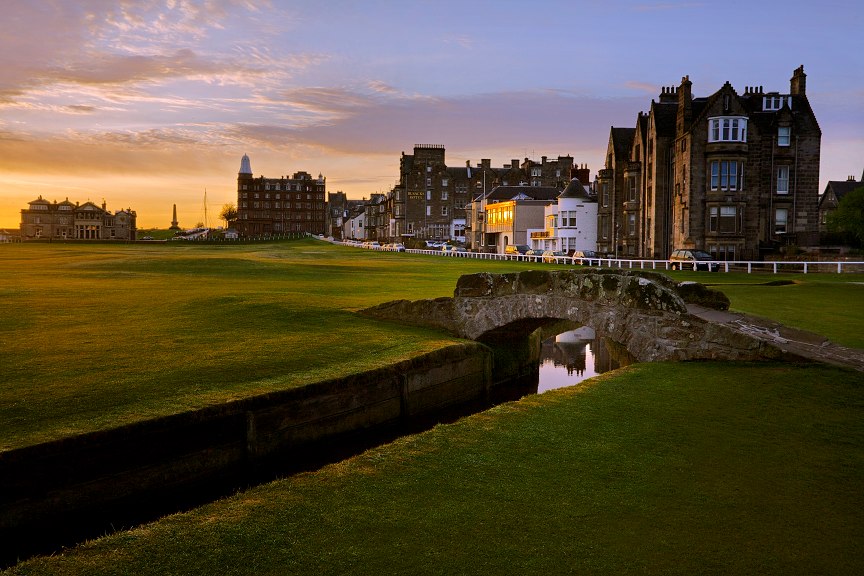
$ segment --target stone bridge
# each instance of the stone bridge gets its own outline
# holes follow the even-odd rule
[[[381,319],[443,329],[459,337],[482,341],[498,341],[526,336],[544,324],[565,320],[593,328],[598,336],[618,342],[638,361],[717,359],[728,360],[778,359],[785,353],[765,341],[735,330],[726,325],[707,321],[688,313],[687,302],[696,302],[722,309],[729,306],[725,296],[695,283],[678,283],[665,275],[651,272],[590,269],[574,269],[558,271],[529,271],[507,274],[483,273],[463,276],[458,280],[454,297],[412,301],[403,300],[386,303],[360,312],[365,315]]]

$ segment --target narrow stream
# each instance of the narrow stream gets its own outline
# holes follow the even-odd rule
[[[338,461],[401,436],[426,430],[439,423],[451,422],[461,417],[484,410],[495,404],[520,398],[526,395],[578,384],[586,379],[631,363],[629,356],[621,345],[597,337],[592,329],[584,327],[548,337],[540,344],[538,369],[537,348],[533,353],[535,359],[528,364],[528,371],[493,389],[488,397],[446,407],[439,412],[366,430],[361,430],[323,439],[292,451],[289,457],[280,457],[251,466],[227,472],[222,476],[200,482],[192,482],[156,499],[144,498],[139,502],[121,502],[94,508],[84,507],[58,516],[48,525],[29,525],[4,536],[6,549],[0,545],[0,570],[30,555],[51,553],[85,540],[150,521],[163,515],[187,510],[252,486]],[[508,344],[503,348],[505,357],[525,361],[519,347]]]
[[[628,365],[632,360],[611,354],[604,339],[597,338],[594,330],[588,327],[582,327],[578,329],[567,331],[542,340],[539,371],[538,394],[554,389],[576,385],[587,379],[602,373]]]

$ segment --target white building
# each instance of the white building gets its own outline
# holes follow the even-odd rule
[[[545,230],[531,232],[530,243],[532,248],[544,250],[558,250],[568,253],[575,251],[595,251],[597,242],[597,211],[598,205],[595,197],[590,193],[590,189],[582,184],[577,178],[573,178],[565,190],[558,196],[557,201],[546,206],[544,213],[545,221]]]
[[[366,239],[366,211],[360,211],[355,216],[346,218],[343,227],[343,237],[347,239],[364,240]]]

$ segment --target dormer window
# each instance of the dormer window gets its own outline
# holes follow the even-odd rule
[[[708,142],[746,142],[747,117],[716,117],[714,118],[709,118],[709,123]]]
[[[792,104],[791,97],[789,96],[773,95],[763,96],[763,111],[775,111],[781,109],[785,102],[791,110]]]

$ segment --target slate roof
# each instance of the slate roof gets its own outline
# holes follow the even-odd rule
[[[635,128],[623,128],[611,127],[611,136],[613,143],[613,148],[616,160],[617,161],[625,160],[629,158],[632,145],[636,130]]]
[[[852,180],[845,181],[829,181],[826,187],[826,193],[829,188],[833,191],[834,195],[838,202],[848,193],[860,187],[864,186],[864,182]]]
[[[652,111],[654,115],[655,129],[658,136],[663,137],[675,137],[677,117],[677,103],[673,102],[652,102]]]
[[[563,192],[558,197],[558,199],[574,198],[593,199],[585,189],[585,188],[578,178],[573,178]]]
[[[497,186],[487,193],[485,199],[488,201],[507,201],[515,199],[548,200],[551,201],[557,199],[561,192],[557,187],[543,186],[511,186]]]

